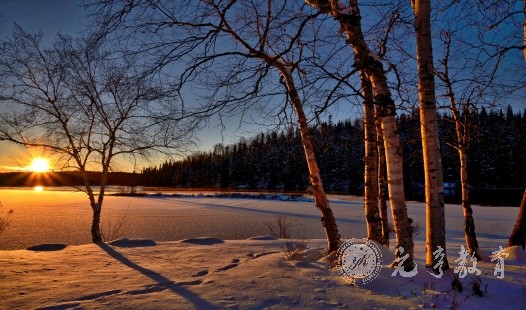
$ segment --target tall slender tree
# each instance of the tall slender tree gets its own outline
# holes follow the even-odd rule
[[[336,251],[340,240],[340,236],[334,216],[325,192],[316,158],[307,120],[293,75],[295,64],[284,60],[283,56],[288,52],[287,47],[284,51],[278,50],[279,46],[273,45],[270,38],[273,34],[271,33],[273,25],[272,20],[276,21],[282,11],[281,7],[274,11],[271,0],[267,0],[266,6],[266,16],[258,30],[261,34],[258,38],[256,45],[251,44],[250,39],[246,39],[231,25],[231,21],[228,16],[228,11],[234,3],[233,1],[227,5],[223,6],[218,3],[209,2],[210,7],[213,9],[220,22],[214,27],[218,30],[227,34],[248,51],[249,55],[256,57],[277,70],[284,81],[288,98],[296,114],[309,173],[310,191],[315,198],[316,207],[320,210],[322,224],[325,230],[328,246],[328,254]],[[293,46],[295,39],[301,37],[303,29],[311,18],[308,17],[301,21],[292,42],[289,42],[288,47]],[[265,49],[266,46],[270,50]],[[274,54],[278,51],[278,55]]]
[[[180,87],[196,78],[207,87],[207,104],[197,113],[209,115],[225,110],[243,114],[249,106],[263,100],[272,101],[281,96],[292,108],[296,116],[309,175],[310,191],[315,196],[315,205],[320,211],[322,224],[326,234],[329,253],[337,250],[340,234],[322,182],[302,98],[307,88],[297,87],[308,73],[300,67],[305,52],[316,49],[304,48],[315,41],[304,34],[309,26],[315,26],[317,14],[303,13],[300,5],[292,1],[284,1],[277,4],[272,1],[189,1],[171,2],[167,1],[135,2],[112,0],[96,0],[102,13],[103,33],[114,29],[127,27],[126,22],[137,33],[145,34],[156,48],[147,45],[141,46],[143,52],[153,52],[158,60],[153,63],[161,70],[167,65],[183,59],[189,64],[179,77]]]
[[[382,229],[382,245],[389,246],[390,233],[389,224],[387,213],[387,184],[386,173],[385,150],[383,140],[383,134],[380,121],[377,117],[375,121],[377,137],[378,166],[377,170],[378,174],[378,200],[379,204]]]
[[[367,227],[367,238],[383,244],[381,220],[378,204],[379,200],[378,193],[378,156],[376,128],[374,103],[372,86],[370,81],[363,70],[360,75],[362,90],[362,94],[364,98],[363,108],[364,112],[364,127],[365,157],[364,164],[365,168],[364,179],[364,204]]]
[[[413,256],[413,249],[414,245],[411,224],[408,214],[405,200],[400,139],[397,129],[396,118],[396,107],[392,98],[381,59],[374,52],[369,49],[362,32],[360,11],[357,0],[350,0],[348,6],[344,6],[340,1],[332,0],[306,0],[306,2],[323,13],[331,15],[339,22],[342,31],[345,35],[349,44],[353,49],[356,68],[365,72],[372,85],[377,112],[381,122],[384,140],[387,168],[387,175],[391,209],[396,238],[396,251],[395,256],[399,258],[405,256],[403,267],[406,271],[414,269]],[[393,263],[397,264],[399,260]]]
[[[463,210],[464,222],[464,232],[466,244],[469,252],[480,260],[482,258],[479,253],[479,248],[476,235],[475,224],[470,198],[468,171],[468,149],[470,140],[473,133],[472,126],[472,112],[475,108],[470,97],[465,98],[465,102],[459,103],[455,94],[453,82],[450,76],[450,51],[451,37],[444,32],[443,37],[445,48],[444,58],[440,62],[442,68],[435,73],[444,84],[446,89],[446,95],[449,100],[450,108],[455,128],[456,139],[456,143],[450,144],[458,153],[460,164],[461,202]]]
[[[520,11],[518,3],[512,1],[482,2],[473,0],[447,4],[437,10],[449,12],[444,16],[438,15],[436,26],[442,28],[437,31],[440,35],[434,46],[444,55],[436,64],[435,75],[439,78],[437,86],[442,90],[442,97],[450,102],[446,103],[451,113],[455,133],[452,140],[445,139],[446,144],[452,147],[458,155],[462,203],[464,218],[464,230],[466,245],[471,254],[482,260],[478,247],[470,191],[470,182],[474,182],[470,175],[475,172],[475,165],[468,161],[476,155],[469,151],[478,144],[474,137],[477,133],[477,114],[481,125],[486,117],[485,111],[478,114],[480,107],[492,108],[516,90],[517,80],[514,79],[521,75],[509,74],[512,70],[523,71],[522,54],[517,53],[522,43],[522,37],[517,36],[519,29]],[[513,57],[517,57],[521,61],[514,61]],[[474,6],[477,12],[471,11]],[[482,172],[488,169],[478,169]]]
[[[426,211],[426,266],[430,268],[441,268],[446,271],[449,267],[446,252],[445,219],[442,162],[441,160],[435,90],[431,24],[430,20],[431,6],[430,0],[411,0],[414,12],[414,24],[416,35],[416,52],[418,68],[418,87],[420,111],[420,122],[422,142],[422,151],[424,164]],[[441,247],[445,256],[439,256],[432,253]]]

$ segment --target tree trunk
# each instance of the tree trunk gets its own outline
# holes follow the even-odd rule
[[[310,186],[309,190],[315,198],[316,207],[321,211],[321,221],[325,231],[328,245],[328,254],[338,250],[339,243],[341,238],[338,229],[332,210],[330,207],[323,185],[315,155],[307,120],[294,82],[292,77],[283,66],[277,66],[281,74],[284,77],[289,97],[298,118],[298,122],[300,130],[301,139],[309,171],[309,178]]]
[[[412,232],[411,221],[408,216],[405,199],[403,177],[402,158],[400,142],[396,126],[396,120],[395,116],[382,117],[382,130],[384,134],[384,142],[386,161],[389,196],[396,239],[396,249],[395,256],[399,258],[403,255],[398,251],[402,247],[405,254],[409,254],[408,258],[405,262],[404,269],[407,271],[412,270],[414,266],[413,261],[413,248],[414,246]]]
[[[516,223],[510,236],[508,240],[507,247],[515,246],[520,245],[524,251],[526,243],[526,191],[525,189],[522,199]]]
[[[471,205],[469,196],[468,177],[468,173],[467,164],[468,166],[467,155],[462,144],[458,149],[460,161],[461,190],[463,212],[464,218],[464,228],[466,245],[470,254],[474,254],[477,259],[481,261],[481,257],[478,251],[479,246],[477,240],[475,230],[475,225],[473,217],[473,213]]]
[[[102,241],[102,236],[100,226],[101,204],[96,202],[94,193],[90,183],[86,172],[84,168],[81,164],[79,159],[79,165],[81,168],[80,170],[82,174],[83,178],[85,184],[86,192],[90,201],[90,205],[92,209],[93,213],[92,226],[91,228],[92,240],[95,243]],[[100,202],[100,196],[99,199]]]
[[[447,257],[434,256],[433,252],[441,246],[446,254],[445,220],[442,166],[441,161],[435,93],[433,56],[430,17],[430,0],[412,0],[414,12],[414,25],[416,33],[416,38],[418,73],[418,82],[422,144],[425,180],[426,214],[426,267],[431,268],[439,265],[442,260],[442,270],[449,269]]]
[[[104,165],[101,177],[100,186],[97,202],[98,203],[92,204],[92,208],[94,213],[93,215],[92,230],[91,229],[92,235],[92,239],[94,243],[103,241],[100,227],[100,223],[101,211],[105,194],[109,169],[109,164],[111,160],[111,155],[108,154],[109,158],[103,158]]]
[[[100,227],[100,218],[101,212],[100,207],[95,206],[91,206],[93,207],[93,217],[91,231],[93,244],[94,243],[102,242],[102,237]]]
[[[390,233],[389,230],[389,223],[387,213],[387,188],[386,171],[385,152],[383,135],[381,127],[381,122],[377,117],[376,122],[377,141],[378,155],[378,199],[380,206],[380,213],[382,225],[382,244],[387,247],[389,246]]]
[[[478,252],[478,244],[475,231],[475,227],[469,195],[468,176],[468,156],[467,152],[470,135],[469,122],[469,105],[464,103],[464,117],[461,116],[458,110],[453,86],[449,78],[449,67],[448,63],[449,51],[449,41],[446,41],[446,56],[442,61],[444,68],[444,72],[441,72],[437,75],[445,84],[450,102],[450,107],[455,125],[456,139],[456,145],[455,147],[459,154],[460,166],[461,187],[462,203],[464,219],[464,226],[466,245],[470,253],[480,260],[482,258]]]
[[[97,203],[98,201],[99,209],[100,209],[103,203],[103,202],[105,195],[107,183],[107,179],[109,170],[109,161],[108,161],[103,169],[101,176],[100,186],[98,198]]]
[[[353,49],[356,68],[365,72],[370,80],[373,87],[374,98],[377,108],[377,113],[380,118],[384,135],[384,144],[386,152],[386,161],[388,184],[392,214],[396,237],[396,250],[395,257],[399,258],[403,256],[408,255],[403,264],[403,269],[409,271],[414,269],[413,256],[413,244],[412,232],[406,206],[403,183],[401,147],[396,122],[396,108],[388,87],[385,73],[381,61],[376,54],[370,51],[364,39],[361,27],[361,18],[357,0],[349,0],[349,7],[339,7],[340,1],[318,0],[306,0],[306,2],[318,9],[320,12],[332,15],[340,24],[342,30],[345,34],[348,42]],[[398,249],[403,248],[403,255]]]
[[[315,155],[307,119],[303,109],[303,105],[297,90],[292,74],[294,68],[294,64],[288,64],[282,59],[276,57],[272,50],[272,56],[263,51],[263,46],[267,40],[265,36],[261,37],[260,46],[255,48],[245,41],[233,30],[228,26],[224,26],[229,29],[229,33],[234,39],[248,50],[250,54],[260,59],[278,70],[286,86],[288,96],[298,119],[301,140],[304,150],[309,172],[309,186],[308,190],[315,198],[315,204],[321,213],[321,221],[326,234],[328,255],[338,250],[339,243],[341,238],[338,229],[332,210],[330,207],[323,185]],[[226,24],[224,13],[217,12],[222,21]],[[270,0],[268,3],[270,9]],[[225,29],[221,27],[221,30]]]
[[[375,114],[373,96],[372,86],[363,70],[360,75],[362,87],[362,91],[364,98],[364,129],[365,151],[365,158],[364,162],[365,166],[364,183],[364,204],[367,227],[367,238],[382,244],[382,233],[381,220],[378,207],[378,169],[377,140],[375,126]]]

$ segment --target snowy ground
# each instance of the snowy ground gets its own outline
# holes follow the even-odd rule
[[[104,211],[116,220],[124,210],[128,210],[126,236],[130,239],[107,245],[81,244],[90,242],[88,232],[90,211],[81,193],[44,193],[0,191],[0,199],[5,207],[15,209],[12,224],[0,238],[0,246],[5,249],[15,249],[43,243],[64,243],[70,246],[52,251],[0,250],[0,309],[50,308],[55,309],[134,309],[237,308],[243,309],[288,308],[398,309],[402,308],[523,309],[526,302],[526,254],[521,249],[512,249],[504,265],[504,279],[494,276],[496,261],[478,262],[479,277],[469,274],[461,280],[464,290],[460,293],[451,288],[451,273],[435,280],[424,268],[424,231],[416,238],[415,252],[418,274],[412,278],[392,277],[393,270],[384,265],[377,278],[367,284],[350,285],[334,270],[330,270],[322,256],[324,243],[319,216],[312,203],[274,200],[201,198],[140,198],[108,197]],[[481,247],[487,256],[504,244],[517,215],[518,208],[498,208],[476,207],[474,213]],[[331,201],[344,238],[362,238],[365,233],[363,226],[363,209],[360,197],[333,197]],[[296,244],[306,243],[311,249],[291,259],[286,247],[287,240],[245,240],[249,237],[268,234],[263,222],[272,221],[275,214],[283,214],[294,221],[293,237]],[[460,246],[463,242],[460,206],[447,205],[448,259],[452,268],[458,266]],[[423,204],[409,202],[410,216],[423,226],[424,220]],[[476,296],[472,288],[473,281],[479,281],[483,296]],[[383,264],[389,264],[391,255],[384,249]],[[214,238],[198,239],[206,235]]]

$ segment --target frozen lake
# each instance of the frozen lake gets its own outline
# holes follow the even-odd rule
[[[292,221],[292,237],[301,239],[324,238],[319,213],[313,202],[247,199],[191,197],[118,197],[106,196],[102,212],[102,225],[103,233],[108,231],[109,223],[115,223],[126,213],[126,217],[123,234],[119,237],[142,238],[164,241],[206,236],[224,239],[245,239],[253,236],[269,234],[265,222],[275,223],[275,216],[283,215]],[[79,192],[54,190],[38,192],[26,189],[0,189],[0,201],[4,206],[1,211],[14,210],[10,225],[0,237],[0,249],[23,249],[33,245],[45,243],[63,243],[73,245],[90,243],[90,229],[92,213],[86,194]],[[518,208],[510,207],[484,207],[474,206],[474,215],[478,239],[481,248],[493,248],[499,245],[504,246],[516,219]],[[366,236],[363,209],[362,197],[348,196],[330,196],[331,203],[342,238],[362,238]],[[446,215],[447,239],[463,239],[463,221],[461,205],[446,205]],[[425,212],[423,203],[408,202],[409,214],[421,228],[421,232],[415,239],[424,241]]]

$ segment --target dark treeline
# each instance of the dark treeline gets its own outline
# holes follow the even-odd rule
[[[84,186],[84,180],[81,173],[77,171],[61,171],[59,172],[48,172],[44,173],[32,172],[14,172],[0,173],[0,186],[19,187],[50,186]],[[141,175],[136,173],[114,172],[110,172],[108,175],[107,185],[134,186],[142,185]],[[86,172],[87,176],[91,185],[98,186],[100,183],[102,172]]]
[[[180,161],[167,161],[155,167],[143,169],[143,179],[146,186],[164,186],[184,188],[203,188],[304,191],[308,185],[307,170],[298,130],[291,129],[286,131],[260,134],[250,140],[242,139],[236,144],[226,146],[219,144],[212,151],[196,153]],[[526,183],[526,143],[526,114],[514,113],[509,107],[506,112],[501,111],[481,112],[471,115],[469,123],[472,128],[471,141],[469,147],[469,170],[472,189],[472,200],[476,203],[517,204]],[[359,120],[334,123],[329,121],[311,128],[323,180],[328,192],[363,194],[364,149],[363,138],[363,123]],[[402,142],[404,159],[404,179],[408,199],[423,199],[423,186],[424,182],[418,112],[399,117],[399,128]],[[442,146],[445,192],[451,202],[458,202],[459,188],[459,162],[456,150],[447,144],[455,144],[455,129],[449,115],[441,115],[439,119]],[[492,201],[492,197],[499,199]]]

